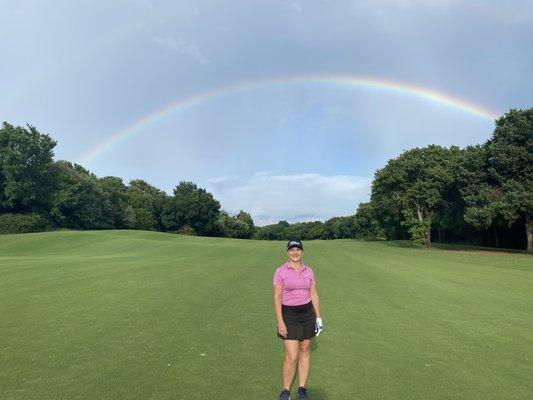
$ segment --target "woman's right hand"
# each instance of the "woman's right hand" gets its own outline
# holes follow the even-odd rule
[[[286,325],[283,321],[279,321],[278,324],[278,332],[282,337],[286,338],[288,334]]]

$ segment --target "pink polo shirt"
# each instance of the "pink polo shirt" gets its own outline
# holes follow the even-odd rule
[[[310,289],[311,285],[315,284],[315,279],[313,271],[310,267],[302,263],[302,269],[298,270],[291,267],[289,261],[277,268],[273,278],[273,285],[283,287],[282,292],[282,305],[292,306],[306,304],[311,301]]]

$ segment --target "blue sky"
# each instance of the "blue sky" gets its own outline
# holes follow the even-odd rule
[[[245,82],[265,81],[305,75],[367,77],[423,87],[501,114],[511,108],[530,108],[533,104],[533,50],[533,4],[529,1],[345,1],[341,0],[273,1],[23,1],[0,1],[0,119],[16,124],[30,123],[57,140],[56,158],[77,161],[112,135],[173,102]],[[124,140],[81,163],[99,176],[121,176],[126,182],[139,177],[170,193],[179,180],[190,180],[211,191],[228,212],[249,211],[259,225],[285,220],[293,222],[353,214],[359,202],[368,201],[373,173],[405,149],[434,143],[448,146],[481,143],[491,137],[493,122],[467,111],[407,94],[382,89],[303,83],[285,85],[265,85],[212,97],[147,124]]]

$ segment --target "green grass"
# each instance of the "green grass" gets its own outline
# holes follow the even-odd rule
[[[13,399],[277,399],[283,353],[281,342],[276,338],[271,282],[274,269],[285,260],[283,243],[178,236],[159,233],[124,231],[62,232],[0,236],[0,399]],[[308,386],[311,400],[373,399],[533,399],[533,257],[523,254],[475,253],[438,250],[424,251],[396,242],[306,241],[305,261],[315,269],[326,330],[314,343],[312,368]]]

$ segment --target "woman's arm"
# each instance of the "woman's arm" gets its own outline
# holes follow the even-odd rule
[[[320,305],[318,293],[316,289],[316,285],[312,284],[310,288],[311,299],[314,310],[317,318],[321,318],[320,309]]]
[[[288,336],[287,335],[287,329],[282,316],[282,300],[281,302],[282,294],[282,286],[274,285],[274,307],[277,319],[278,332],[284,337]]]

